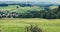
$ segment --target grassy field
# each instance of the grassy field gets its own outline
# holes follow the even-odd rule
[[[35,7],[22,7],[18,5],[10,5],[8,6],[1,7],[0,5],[0,11],[8,11],[13,12],[24,13],[28,11],[29,10],[39,10],[43,9],[37,6],[38,7],[33,6]],[[20,8],[17,8],[18,7]]]
[[[2,18],[4,19],[0,19],[0,28],[1,32],[24,32],[24,29],[27,24],[29,26],[31,24],[35,25],[35,24],[40,26],[38,27],[41,27],[44,31],[51,32],[60,32],[60,19],[52,19],[48,20],[50,19],[46,19],[34,18],[8,18],[10,19],[6,18]]]

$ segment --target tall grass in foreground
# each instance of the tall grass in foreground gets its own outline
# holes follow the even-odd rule
[[[34,24],[31,26],[35,27],[37,24],[39,28],[42,29],[43,29],[43,32],[47,32],[45,31],[50,32],[60,32],[60,19],[47,19],[35,18],[4,18],[0,19],[0,28],[1,32],[24,32],[25,28],[26,27],[30,28],[27,30],[31,32],[30,29],[31,25],[29,24]],[[40,28],[40,27],[41,27],[42,28]]]

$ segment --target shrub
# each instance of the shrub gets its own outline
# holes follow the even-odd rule
[[[39,25],[32,26],[34,25],[30,25],[28,28],[26,25],[25,32],[43,32],[43,30],[42,29],[37,26]]]

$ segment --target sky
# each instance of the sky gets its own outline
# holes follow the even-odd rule
[[[48,2],[55,3],[59,3],[60,5],[60,0],[0,0],[1,1],[16,1],[27,2]]]

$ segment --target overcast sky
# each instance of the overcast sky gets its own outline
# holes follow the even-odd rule
[[[1,1],[19,1],[23,2],[21,1],[28,2],[48,2],[55,3],[59,3],[60,5],[60,0],[0,0]]]

